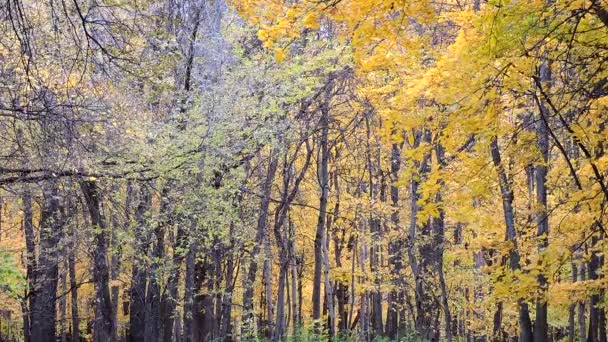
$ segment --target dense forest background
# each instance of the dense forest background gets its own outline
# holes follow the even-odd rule
[[[608,196],[608,2],[602,0],[177,0],[5,0],[0,3],[0,341],[274,341],[575,341],[606,342],[606,236]]]

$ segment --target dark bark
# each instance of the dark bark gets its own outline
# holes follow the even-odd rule
[[[580,301],[578,304],[578,325],[579,329],[580,341],[587,341],[586,318],[586,314],[585,301]],[[586,268],[585,263],[581,263],[579,277],[581,281],[586,280]]]
[[[161,341],[163,329],[162,312],[161,314],[162,302],[161,288],[162,276],[161,272],[164,262],[163,263],[165,244],[165,229],[172,224],[171,219],[172,212],[169,201],[168,194],[171,188],[171,182],[168,182],[167,186],[164,186],[161,195],[160,213],[161,219],[156,225],[153,234],[151,244],[153,246],[151,255],[152,259],[148,267],[148,287],[146,295],[145,330],[145,340],[148,342]]]
[[[210,341],[214,339],[214,321],[216,321],[215,312],[213,309],[213,296],[210,294],[213,289],[213,266],[210,261],[210,253],[205,253],[206,257],[202,260],[195,261],[194,284],[195,284],[192,310],[191,335],[185,335],[186,341]]]
[[[599,342],[606,335],[604,323],[602,322],[605,318],[602,314],[602,310],[598,306],[602,298],[599,292],[591,295],[589,302],[589,321],[587,337],[587,342]],[[600,278],[599,270],[601,269],[602,260],[597,249],[598,244],[601,240],[601,236],[597,235],[592,237],[591,246],[591,256],[588,265],[589,280],[596,281]]]
[[[113,342],[117,340],[116,331],[113,318],[113,311],[110,294],[109,285],[109,267],[107,261],[108,254],[107,247],[107,228],[105,220],[102,214],[101,203],[101,195],[98,190],[96,181],[92,180],[82,180],[81,185],[82,191],[89,210],[91,223],[98,232],[94,235],[93,262],[93,280],[96,298],[95,303],[94,342]]]
[[[177,228],[177,232],[173,248],[173,255],[171,264],[169,277],[167,281],[167,288],[164,293],[163,298],[163,342],[173,342],[174,326],[175,322],[179,320],[178,312],[176,310],[179,299],[178,296],[178,288],[181,271],[181,266],[185,256],[184,251],[187,247],[187,241],[183,227],[181,225]],[[175,339],[179,339],[178,335]]]
[[[183,335],[182,342],[191,342],[193,334],[194,301],[195,291],[196,258],[198,250],[198,245],[195,243],[190,243],[186,257],[186,269],[184,285],[184,300],[183,323]],[[196,226],[194,220],[191,224],[192,228]]]
[[[219,329],[219,336],[223,341],[228,342],[232,340],[232,330],[231,319],[233,299],[234,283],[235,279],[238,275],[235,270],[234,259],[234,247],[236,247],[234,241],[232,241],[228,254],[226,265],[226,274],[225,287],[222,298],[221,305],[221,321]],[[234,223],[231,221],[229,235],[233,237],[234,231]]]
[[[285,224],[291,204],[299,190],[299,187],[305,176],[309,166],[312,155],[312,151],[307,140],[305,140],[297,148],[293,158],[289,159],[285,157],[283,169],[283,183],[281,201],[275,212],[274,226],[273,230],[276,244],[279,251],[279,263],[280,267],[278,283],[275,328],[275,332],[273,336],[273,340],[278,341],[282,340],[285,330],[285,319],[284,315],[286,282],[290,264],[290,242],[288,238],[288,232],[285,231]],[[294,163],[298,152],[303,144],[305,144],[307,152],[304,164],[296,177],[294,179]]]
[[[510,241],[512,244],[509,260],[509,265],[512,270],[516,270],[520,269],[520,257],[518,249],[517,236],[515,225],[515,217],[513,205],[514,196],[502,161],[498,144],[497,139],[493,138],[490,145],[491,154],[494,166],[497,171],[502,200],[504,218],[506,227],[505,240]],[[518,299],[519,311],[519,329],[520,341],[525,342],[529,342],[533,340],[532,324],[530,319],[528,306],[523,299]]]
[[[36,291],[35,292],[36,280],[36,271],[37,267],[35,238],[35,234],[33,224],[32,198],[28,188],[26,188],[22,196],[24,217],[23,215],[23,227],[26,245],[26,275],[29,292],[26,297],[28,302],[22,305],[25,309],[24,314],[23,326],[24,334],[24,341],[29,342],[31,338],[30,324],[31,310],[35,301]]]
[[[261,245],[267,237],[267,230],[268,211],[271,195],[271,188],[276,172],[278,164],[278,158],[274,156],[275,151],[272,151],[269,159],[269,163],[265,181],[262,190],[262,196],[258,220],[256,230],[255,244],[252,248],[247,275],[244,281],[243,308],[242,322],[243,326],[242,338],[247,339],[253,337],[253,322],[254,316],[253,309],[254,287],[258,265],[258,258]]]
[[[549,149],[548,142],[548,129],[545,120],[537,120],[536,124],[537,144],[541,154],[541,162],[534,167],[535,175],[536,199],[538,210],[536,215],[537,233],[539,240],[538,248],[540,253],[545,250],[548,244],[548,240],[549,228],[547,212],[547,190],[546,186],[547,166]],[[544,274],[540,273],[538,276],[538,281],[540,293],[536,303],[536,315],[534,327],[534,340],[539,342],[548,340],[548,310],[545,295],[548,288],[547,280]],[[543,61],[541,68],[540,75],[542,82],[549,82],[551,77],[546,61]],[[548,113],[547,109],[541,104],[540,110],[543,111],[540,115],[546,118]],[[542,268],[542,257],[540,261]]]
[[[576,303],[572,303],[569,307],[569,318],[568,323],[569,321],[568,332],[569,342],[574,342],[576,334],[575,316],[576,310]],[[578,268],[577,266],[573,261],[572,266],[572,281],[576,283],[578,276]]]
[[[290,218],[289,220],[289,250],[290,258],[292,293],[292,320],[294,333],[299,330],[301,325],[301,320],[302,290],[300,275],[301,275],[301,269],[299,259],[297,256],[295,248],[295,227]]]
[[[34,294],[30,306],[30,331],[32,341],[55,341],[56,333],[56,299],[58,279],[58,256],[62,225],[63,225],[57,186],[55,181],[49,181],[44,188],[44,203],[41,210],[40,219],[39,255],[36,269],[34,271],[36,280],[33,290]]]
[[[421,227],[420,232],[421,237],[418,243],[418,258],[416,257],[415,252],[418,222],[417,217],[419,209],[418,207],[420,179],[423,179],[430,171],[430,153],[426,153],[421,162],[416,162],[418,173],[412,176],[411,185],[411,200],[410,208],[411,212],[410,223],[410,227],[408,239],[408,257],[413,271],[415,282],[415,291],[416,313],[415,325],[417,333],[424,339],[429,340],[438,340],[439,332],[435,328],[434,318],[438,311],[435,298],[433,298],[433,287],[435,269],[433,240],[431,236],[432,232],[432,222],[424,222]],[[419,147],[422,142],[429,144],[431,140],[431,133],[427,128],[422,132],[416,132],[414,140],[414,148]]]
[[[435,203],[439,206],[438,211],[438,216],[433,219],[433,235],[435,252],[434,256],[441,294],[441,303],[444,315],[446,339],[448,342],[452,342],[453,337],[451,328],[452,320],[451,312],[449,306],[447,288],[443,267],[443,258],[445,239],[445,214],[442,203],[442,195],[440,189],[435,196]],[[446,167],[445,158],[445,153],[443,147],[438,143],[435,148],[437,160],[440,165],[440,169]],[[441,189],[444,185],[444,181],[440,181]]]
[[[314,264],[312,302],[312,316],[315,334],[320,334],[321,330],[321,281],[323,261],[323,255],[325,239],[325,231],[326,215],[328,200],[329,177],[328,172],[329,154],[328,141],[329,119],[329,110],[328,105],[326,102],[321,110],[321,116],[319,124],[321,132],[320,141],[320,159],[317,172],[318,176],[320,192],[319,203],[319,211],[314,243]]]
[[[386,333],[389,338],[394,339],[398,336],[398,332],[404,327],[400,327],[400,306],[406,304],[401,301],[400,291],[404,291],[404,284],[401,272],[403,267],[402,262],[403,241],[399,238],[389,242],[389,262],[390,268],[393,278],[392,284],[394,287],[389,294],[388,301],[386,328]],[[400,206],[399,201],[399,188],[396,184],[399,177],[401,162],[401,147],[394,143],[391,152],[391,183],[390,193],[392,210],[391,219],[392,229],[396,231],[400,230],[399,210]]]
[[[141,186],[139,190],[138,201],[135,213],[135,222],[134,247],[135,253],[132,264],[132,270],[130,294],[130,302],[129,317],[130,321],[129,332],[129,340],[132,342],[139,342],[144,341],[145,337],[146,287],[147,281],[145,256],[147,255],[149,242],[147,230],[146,215],[150,209],[151,205],[151,196],[145,187]]]
[[[72,334],[72,341],[80,341],[80,321],[78,309],[78,289],[76,275],[76,248],[78,241],[77,231],[76,227],[72,227],[72,233],[68,254],[68,270],[70,278],[70,294],[71,298]]]

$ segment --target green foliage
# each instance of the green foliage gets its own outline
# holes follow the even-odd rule
[[[7,293],[11,298],[17,298],[22,295],[26,285],[25,278],[20,268],[11,255],[6,251],[0,249],[0,291]]]

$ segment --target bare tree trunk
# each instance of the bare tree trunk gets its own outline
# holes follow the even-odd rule
[[[513,205],[514,196],[508,180],[508,178],[501,159],[499,147],[496,138],[493,138],[490,146],[492,159],[498,174],[501,192],[506,231],[506,240],[512,242],[513,246],[510,255],[510,266],[512,270],[516,270],[520,269],[520,259],[517,241],[517,234],[515,226],[515,219]],[[519,320],[520,342],[530,342],[533,340],[532,325],[529,315],[528,306],[523,299],[518,299],[519,309]]]
[[[44,203],[40,215],[40,250],[36,269],[34,270],[36,282],[33,289],[34,293],[33,300],[30,305],[31,333],[31,337],[32,341],[51,341],[55,342],[56,330],[55,324],[56,320],[56,299],[58,279],[58,250],[62,225],[61,211],[56,183],[53,179],[44,187]]]
[[[400,328],[399,323],[400,319],[399,314],[401,311],[399,306],[405,304],[400,301],[400,292],[404,290],[404,285],[401,273],[402,271],[402,256],[403,242],[400,238],[389,242],[389,261],[390,269],[394,277],[392,282],[393,288],[389,294],[388,301],[386,328],[386,334],[391,339],[397,338]],[[391,152],[391,183],[390,193],[392,210],[391,217],[392,230],[399,231],[400,228],[399,211],[400,206],[399,201],[399,187],[395,184],[398,180],[401,163],[401,147],[394,143]]]
[[[258,264],[258,256],[260,252],[260,246],[265,241],[267,234],[267,228],[268,212],[271,195],[271,188],[276,172],[278,165],[278,158],[274,156],[275,152],[273,149],[269,158],[269,163],[265,181],[262,190],[262,199],[260,205],[260,212],[257,225],[255,244],[252,250],[249,262],[249,266],[247,275],[244,281],[243,308],[242,320],[243,328],[242,338],[247,339],[251,338],[254,331],[254,314],[253,309],[254,287]]]
[[[200,253],[206,255],[203,261],[195,261],[194,282],[194,296],[193,300],[191,329],[192,335],[187,337],[192,341],[208,341],[214,339],[213,333],[214,321],[215,320],[213,306],[213,297],[210,293],[213,289],[213,269],[210,261],[212,252],[207,251],[206,253]]]
[[[568,332],[569,342],[574,342],[575,340],[576,332],[575,323],[576,303],[572,303],[569,307],[569,325]],[[578,276],[578,269],[577,265],[573,262],[572,263],[572,281],[576,283]]]
[[[93,180],[82,180],[81,186],[89,211],[91,219],[91,224],[99,230],[99,234],[95,234],[93,256],[94,263],[93,268],[93,280],[95,287],[95,292],[96,298],[95,305],[94,340],[97,342],[113,342],[117,340],[112,311],[112,306],[109,288],[109,268],[107,262],[107,243],[106,232],[107,226],[101,210],[101,196],[98,191],[96,182]]]
[[[427,222],[423,223],[420,233],[421,237],[417,245],[417,217],[419,209],[418,207],[420,179],[423,179],[430,171],[430,153],[426,153],[421,162],[414,162],[418,168],[417,174],[412,175],[411,186],[411,195],[410,208],[411,212],[409,233],[408,240],[408,258],[414,275],[415,286],[416,317],[415,322],[416,330],[420,337],[427,340],[438,339],[439,333],[434,327],[434,317],[437,313],[437,307],[432,294],[433,292],[432,285],[435,271],[434,254],[434,242],[431,237],[432,231],[432,222]],[[431,133],[428,129],[424,129],[424,131],[415,133],[413,145],[417,147],[423,142],[429,144],[431,141]],[[415,248],[418,244],[418,260],[415,254]]]
[[[59,308],[60,316],[60,330],[61,342],[67,342],[67,330],[66,326],[67,316],[67,295],[63,294],[60,298]],[[61,275],[60,274],[61,282],[61,291],[66,294],[67,286],[67,259],[64,259]]]
[[[223,293],[220,329],[219,337],[224,340],[222,341],[228,342],[232,340],[231,318],[234,286],[234,280],[239,274],[235,275],[234,256],[235,243],[232,240],[230,250],[228,255],[226,267],[226,287]],[[234,227],[234,223],[231,221],[229,235],[233,237]]]
[[[125,228],[121,229],[121,225],[118,219],[119,215],[115,214],[118,212],[115,201],[112,209],[116,212],[114,215],[110,214],[111,219],[111,244],[112,248],[110,264],[110,277],[112,282],[111,291],[111,297],[113,309],[113,319],[115,328],[118,329],[118,319],[119,287],[117,283],[119,279],[122,254],[122,243],[118,239],[119,235],[119,230],[124,230]],[[112,188],[112,195],[115,197],[119,190],[119,186],[115,185]],[[127,199],[126,207],[128,208],[129,204],[130,190],[130,182],[127,191]],[[127,224],[128,220],[124,223]],[[125,212],[128,213],[128,209]]]
[[[169,271],[169,276],[167,282],[167,287],[164,292],[163,301],[163,342],[173,342],[174,325],[176,321],[179,321],[178,313],[176,310],[179,299],[178,296],[178,288],[181,271],[181,267],[184,257],[184,251],[187,247],[187,239],[185,235],[184,228],[180,225],[177,229],[175,240],[173,244],[173,255]],[[175,336],[178,341],[179,341],[180,336]]]
[[[284,312],[285,304],[286,283],[288,264],[287,250],[285,245],[285,249],[282,248],[279,250],[280,256],[279,260],[280,264],[277,292],[276,318],[275,323],[275,331],[273,337],[273,341],[281,341],[283,337],[285,330],[284,322],[285,322]]]
[[[443,267],[443,260],[445,240],[445,214],[442,203],[442,197],[441,190],[438,190],[435,201],[439,206],[439,216],[433,219],[433,226],[435,254],[436,271],[438,276],[441,293],[441,297],[445,323],[446,341],[452,342],[453,338],[452,323],[452,316],[449,306],[447,289]],[[446,167],[444,147],[440,144],[436,144],[435,151],[440,168],[444,168]],[[444,182],[440,180],[440,189],[444,187]]]
[[[153,232],[153,239],[151,243],[153,247],[152,256],[148,271],[148,287],[146,295],[145,335],[145,340],[150,342],[161,341],[163,331],[162,308],[162,299],[161,290],[162,276],[161,272],[164,262],[163,263],[165,244],[165,230],[171,223],[172,210],[170,206],[169,192],[172,187],[169,181],[163,188],[161,194],[160,207],[161,221],[156,223],[156,226]]]
[[[360,306],[359,311],[358,318],[360,322],[360,341],[369,341],[369,333],[368,298],[368,290],[363,290],[360,297]],[[363,242],[360,247],[359,256],[359,264],[361,273],[360,282],[365,287],[367,280],[366,273],[367,247],[367,243]],[[352,324],[356,324],[357,318]],[[351,325],[351,329],[353,328]]]
[[[31,315],[31,311],[33,307],[37,293],[35,290],[36,282],[36,271],[37,267],[35,238],[35,234],[33,224],[33,215],[31,194],[26,184],[22,197],[24,217],[22,221],[26,245],[26,272],[28,288],[28,292],[26,297],[28,302],[23,304],[24,309],[24,342],[30,342],[31,338],[31,327],[30,323]]]
[[[263,242],[264,248],[264,259],[263,266],[264,288],[266,303],[266,314],[267,318],[265,336],[268,338],[272,338],[273,334],[273,320],[274,316],[273,307],[272,284],[272,277],[271,279],[272,267],[271,260],[272,256],[271,254],[270,237],[267,232]]]
[[[320,193],[319,204],[319,211],[314,244],[314,264],[313,283],[312,302],[313,310],[312,315],[315,335],[319,335],[321,331],[321,275],[323,263],[323,254],[325,239],[325,227],[328,198],[329,177],[328,172],[329,154],[328,141],[329,119],[329,99],[325,99],[325,102],[322,107],[321,112],[320,127],[321,131],[320,144],[320,159],[318,169]]]
[[[70,242],[68,254],[68,267],[70,279],[70,294],[71,300],[72,332],[72,341],[80,341],[80,323],[78,307],[78,286],[76,276],[76,262],[75,258],[76,252],[76,247],[78,242],[77,229],[73,225],[72,230],[72,235],[70,238]]]
[[[291,281],[292,286],[291,287],[292,309],[291,310],[292,314],[292,318],[293,332],[296,333],[300,327],[300,314],[298,300],[298,291],[301,287],[298,285],[301,283],[298,276],[298,265],[295,247],[295,228],[293,222],[289,218],[289,257],[290,261]]]
[[[333,290],[331,282],[329,275],[329,246],[328,248],[329,240],[327,237],[328,228],[323,231],[325,231],[323,237],[323,267],[324,279],[325,297],[325,301],[328,312],[328,328],[330,336],[335,336],[335,314],[333,300]]]
[[[135,240],[134,247],[135,253],[132,264],[132,272],[130,294],[130,308],[129,312],[130,316],[129,337],[130,342],[142,342],[145,338],[145,319],[146,297],[146,286],[147,282],[145,257],[148,252],[148,239],[147,224],[145,220],[146,213],[150,210],[151,204],[151,197],[148,190],[142,185],[139,190],[138,203],[135,214],[135,219],[136,223],[134,239]]]
[[[535,166],[536,197],[537,205],[539,209],[536,215],[537,231],[537,236],[540,240],[538,246],[540,255],[547,247],[548,243],[549,225],[547,213],[547,191],[546,187],[547,165],[549,153],[548,138],[548,129],[545,120],[536,120],[537,143],[542,157],[541,163]],[[534,327],[534,340],[539,342],[548,340],[548,324],[547,319],[548,313],[547,304],[545,296],[548,288],[547,280],[543,273],[539,273],[538,280],[540,294],[536,302],[536,315]],[[549,67],[544,60],[541,67],[540,76],[542,82],[549,82],[551,78]],[[541,116],[548,117],[547,112],[541,103]],[[540,261],[542,266],[542,259]]]
[[[593,293],[589,301],[589,321],[587,337],[587,342],[600,342],[602,333],[606,333],[601,331],[602,325],[602,317],[600,309],[598,306],[600,302],[601,298],[599,293]],[[588,263],[589,280],[599,280],[599,271],[601,268],[601,261],[597,247],[602,237],[596,235],[592,237],[591,246],[591,257]]]
[[[192,242],[189,245],[188,251],[186,255],[186,269],[184,285],[184,298],[183,321],[183,335],[182,342],[189,342],[193,341],[193,335],[194,331],[193,324],[195,306],[194,299],[195,295],[196,259],[198,248],[196,243]],[[195,227],[195,222],[193,219],[190,226]]]
[[[283,184],[281,198],[281,202],[276,209],[274,217],[274,231],[275,240],[279,254],[279,262],[280,266],[279,275],[279,280],[277,292],[277,309],[275,325],[275,332],[272,337],[276,341],[280,341],[283,337],[285,330],[285,319],[284,315],[285,299],[285,291],[288,271],[290,267],[290,250],[293,246],[288,234],[292,232],[285,232],[285,223],[287,219],[291,204],[298,192],[300,185],[304,178],[309,167],[313,151],[310,147],[306,137],[296,149],[293,158],[289,159],[285,154],[283,169]],[[305,145],[307,152],[305,162],[298,174],[294,180],[294,165],[301,145]],[[291,221],[288,230],[292,231]],[[270,294],[267,290],[267,299]]]

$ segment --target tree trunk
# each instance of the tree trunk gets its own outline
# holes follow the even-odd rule
[[[291,308],[292,316],[292,322],[294,335],[300,328],[300,320],[301,318],[299,309],[302,301],[297,299],[301,297],[301,282],[298,276],[298,262],[295,247],[295,228],[293,222],[289,218],[289,252],[291,276],[291,284],[292,310]]]
[[[232,330],[231,319],[234,285],[234,279],[239,276],[236,274],[235,276],[234,255],[235,243],[232,241],[226,264],[226,272],[225,289],[223,293],[220,329],[220,337],[223,341],[228,342],[232,340]],[[229,235],[232,237],[234,233],[234,223],[231,222]]]
[[[272,338],[273,334],[273,321],[274,315],[273,306],[272,283],[272,279],[271,275],[272,271],[270,237],[267,232],[263,242],[264,248],[264,259],[263,266],[264,288],[266,303],[265,302],[267,320],[266,320],[264,336],[268,339]]]
[[[112,282],[111,291],[111,298],[113,309],[113,315],[114,327],[118,330],[118,319],[119,287],[117,283],[119,279],[122,254],[122,243],[118,239],[120,230],[126,231],[126,227],[121,228],[121,224],[119,221],[119,215],[110,213],[111,221],[111,242],[112,248],[110,264],[110,277]],[[127,202],[125,206],[128,209],[124,211],[128,213],[130,190],[130,183],[127,190]],[[119,186],[115,185],[112,188],[112,195],[116,196],[119,190]],[[117,203],[113,201],[113,210],[118,213]],[[128,218],[125,224],[128,224]]]
[[[434,256],[441,294],[441,299],[445,322],[446,341],[452,342],[453,338],[452,333],[452,318],[449,306],[447,290],[443,268],[443,261],[445,238],[445,213],[443,209],[441,190],[438,190],[435,199],[435,203],[439,206],[438,210],[439,214],[437,218],[433,218],[433,226],[435,255]],[[446,164],[444,158],[444,148],[438,143],[435,149],[437,160],[441,168],[445,168]],[[440,189],[444,186],[444,181],[439,181],[441,186]]]
[[[78,286],[76,276],[76,261],[75,257],[76,253],[76,248],[78,241],[77,231],[76,227],[72,227],[72,234],[68,254],[68,265],[70,280],[71,311],[72,321],[72,341],[80,342],[80,324],[78,308]]]
[[[181,271],[181,267],[184,257],[183,249],[187,248],[187,244],[183,227],[178,227],[174,245],[173,246],[173,255],[171,265],[169,271],[169,277],[167,281],[167,287],[164,292],[163,301],[163,328],[162,337],[163,342],[173,342],[174,323],[179,319],[176,309],[179,300],[178,295],[178,288]],[[179,339],[178,335],[175,339]]]
[[[391,339],[395,339],[398,335],[400,328],[399,323],[400,319],[399,314],[401,311],[399,307],[404,304],[400,299],[399,293],[404,290],[404,284],[401,273],[402,271],[402,257],[403,241],[398,238],[389,242],[389,263],[391,272],[394,277],[392,283],[393,288],[389,294],[388,301],[386,328],[386,334]],[[390,193],[392,210],[391,217],[392,230],[396,231],[400,231],[399,208],[400,210],[399,197],[399,187],[395,184],[398,180],[401,163],[401,147],[394,143],[391,152],[391,182]]]
[[[547,247],[548,243],[549,225],[547,211],[547,191],[546,187],[547,165],[549,153],[548,140],[548,129],[545,120],[537,120],[536,125],[537,143],[542,157],[541,162],[535,166],[536,199],[538,210],[536,215],[537,231],[537,237],[539,238],[538,249],[540,255]],[[547,279],[543,273],[538,274],[538,281],[540,293],[536,303],[536,315],[534,327],[534,341],[540,342],[548,340],[548,329],[547,314],[548,316],[547,304],[545,296],[548,289]],[[549,82],[551,77],[547,62],[543,61],[541,68],[540,75],[542,82]],[[546,110],[542,104],[540,110],[544,112],[540,114],[546,118],[548,117]],[[541,269],[542,269],[542,256],[539,260]]]
[[[195,295],[196,259],[198,248],[197,244],[191,241],[186,256],[186,269],[184,285],[184,298],[183,321],[183,335],[182,342],[193,342],[193,322],[195,306],[194,299]],[[195,222],[193,219],[191,224],[194,229],[195,226]]]
[[[107,262],[107,242],[106,231],[107,227],[101,209],[101,196],[98,191],[96,182],[93,180],[82,180],[81,186],[89,211],[92,225],[100,231],[94,237],[94,241],[93,258],[94,262],[93,269],[93,279],[96,299],[95,304],[94,338],[95,342],[113,342],[117,340],[112,311],[112,306],[109,288],[109,268]]]
[[[329,153],[328,142],[329,118],[328,98],[322,106],[321,112],[320,127],[321,131],[320,144],[320,160],[318,166],[318,175],[320,191],[319,206],[319,211],[314,243],[314,271],[313,276],[312,307],[313,305],[312,315],[314,327],[314,333],[318,336],[321,332],[321,277],[323,262],[323,257],[326,215],[328,200],[329,175],[328,174]]]
[[[260,247],[264,242],[268,235],[266,230],[268,217],[268,212],[271,196],[271,189],[278,165],[278,158],[274,155],[276,151],[272,150],[270,155],[268,168],[262,191],[262,197],[260,205],[260,213],[258,218],[255,243],[252,250],[249,262],[249,266],[247,275],[244,281],[243,307],[242,322],[243,326],[242,338],[249,339],[253,337],[254,317],[253,307],[254,287],[258,265],[258,256],[260,252]]]
[[[160,212],[161,216],[161,220],[157,223],[153,233],[153,239],[150,244],[153,246],[152,259],[149,265],[148,276],[148,287],[146,296],[145,333],[145,340],[150,342],[161,341],[163,330],[162,310],[162,301],[161,290],[163,261],[165,245],[165,230],[172,222],[171,217],[172,213],[168,197],[172,182],[168,182],[163,188],[161,195]]]
[[[30,308],[31,339],[36,342],[55,341],[56,331],[55,323],[56,321],[56,299],[58,279],[58,252],[62,223],[61,210],[58,195],[57,186],[53,180],[44,186],[44,203],[40,215],[40,230],[39,255],[36,269],[34,270],[36,281],[33,289],[34,293]]]
[[[148,246],[149,242],[147,229],[146,216],[151,206],[151,196],[148,189],[141,185],[139,190],[138,203],[135,214],[136,225],[135,230],[134,256],[132,266],[132,272],[130,294],[130,308],[129,313],[130,317],[129,336],[130,342],[143,342],[145,339],[145,322],[146,300],[146,267],[145,257],[148,252]]]
[[[37,267],[35,238],[35,234],[33,224],[33,215],[31,195],[26,185],[22,198],[24,215],[23,218],[23,227],[26,245],[26,273],[29,292],[26,297],[28,302],[23,304],[24,309],[24,329],[24,342],[31,342],[31,326],[30,324],[31,314],[37,293],[35,290],[36,288],[36,271]]]
[[[520,259],[517,241],[517,234],[515,226],[515,219],[513,205],[514,196],[508,180],[508,178],[501,159],[497,138],[493,138],[491,142],[491,154],[493,162],[498,174],[499,182],[501,193],[506,231],[506,240],[512,242],[513,246],[510,255],[510,266],[513,271],[520,269]],[[519,309],[519,332],[521,342],[530,342],[533,340],[532,325],[529,315],[528,306],[523,299],[518,299]]]

